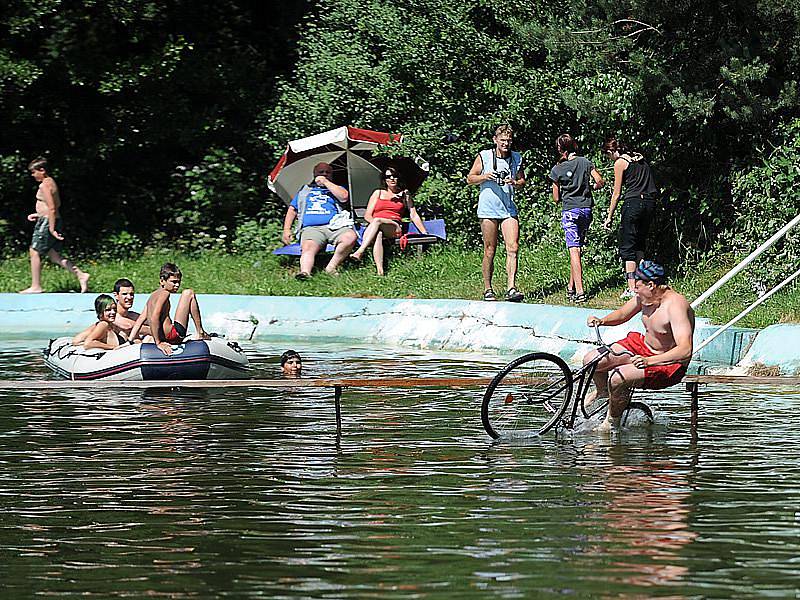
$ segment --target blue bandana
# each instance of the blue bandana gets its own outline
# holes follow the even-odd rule
[[[651,281],[657,285],[665,284],[666,280],[666,276],[664,267],[652,261],[646,260],[642,260],[636,269],[634,276],[635,280],[647,281]]]

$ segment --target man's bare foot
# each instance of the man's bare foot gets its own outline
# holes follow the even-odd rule
[[[607,415],[605,419],[599,424],[595,430],[601,433],[608,433],[618,428],[620,423],[620,418],[613,418]]]
[[[352,260],[357,262],[361,262],[363,259],[363,255],[362,255],[357,252],[353,252],[355,253],[350,254],[348,258]]]
[[[77,276],[80,284],[80,293],[84,293],[88,292],[88,281],[90,277],[90,274],[84,272]]]
[[[36,288],[30,287],[25,289],[18,292],[18,293],[23,294],[34,294],[43,293],[43,289],[41,288]]]

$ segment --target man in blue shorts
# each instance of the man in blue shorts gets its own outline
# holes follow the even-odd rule
[[[583,287],[581,253],[586,241],[586,234],[592,219],[592,208],[593,204],[592,191],[603,187],[604,181],[592,163],[584,157],[578,155],[578,144],[569,134],[562,134],[556,141],[556,149],[560,160],[552,169],[550,176],[554,202],[562,202],[562,217],[561,221],[570,260],[570,276],[567,288],[567,299],[577,303],[587,302]]]
[[[346,205],[349,199],[349,191],[331,181],[333,170],[330,164],[322,162],[314,166],[312,182],[299,190],[290,204],[285,217],[282,240],[287,245],[292,243],[292,225],[297,218],[296,232],[301,245],[300,270],[296,277],[299,281],[308,279],[313,268],[316,255],[320,250],[324,251],[328,243],[335,244],[335,251],[325,270],[327,274],[336,275],[338,266],[351,252],[357,240],[357,235],[353,227],[353,222],[349,215],[341,210],[342,205]]]

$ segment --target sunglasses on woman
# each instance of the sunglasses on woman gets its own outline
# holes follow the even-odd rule
[[[398,176],[394,174],[390,173],[385,173],[383,176],[384,179],[398,179]]]

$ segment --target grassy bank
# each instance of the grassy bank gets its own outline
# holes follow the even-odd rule
[[[481,253],[444,245],[419,255],[412,253],[394,257],[385,277],[378,277],[370,260],[364,266],[347,264],[340,277],[333,278],[319,271],[306,282],[296,282],[297,260],[268,254],[248,255],[228,255],[217,253],[189,255],[163,250],[147,250],[138,258],[122,260],[77,261],[83,269],[91,273],[90,288],[92,292],[109,291],[116,278],[124,276],[133,280],[140,294],[151,290],[158,284],[158,272],[162,263],[169,260],[177,263],[184,273],[184,285],[201,293],[312,296],[350,296],[384,298],[453,298],[478,299],[482,296],[481,271]],[[564,294],[568,271],[565,253],[555,248],[539,248],[521,254],[518,287],[526,293],[528,303],[567,304]],[[726,285],[700,308],[699,314],[719,323],[727,322],[757,297],[745,272]],[[740,322],[741,326],[762,327],[779,322],[800,322],[800,286],[795,285],[780,292]],[[618,294],[623,287],[620,273],[589,264],[585,266],[586,288],[591,297],[586,306],[607,309],[619,306]],[[672,286],[691,299],[695,298],[723,275],[729,263],[696,269],[690,276],[673,279]],[[0,292],[14,292],[29,286],[30,276],[27,255],[2,261],[0,268]],[[43,287],[50,292],[77,291],[77,281],[64,270],[48,264],[43,273]],[[504,256],[499,252],[496,261],[495,290],[505,290]]]

